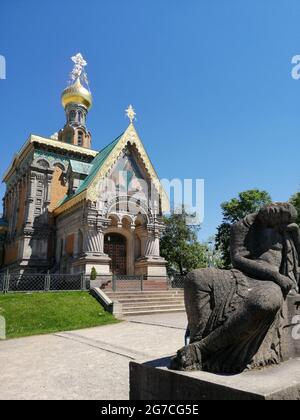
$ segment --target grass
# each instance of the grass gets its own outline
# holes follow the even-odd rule
[[[111,314],[107,313],[95,299],[87,292],[64,292],[52,293],[28,293],[0,295],[0,316],[5,317],[6,323],[6,338],[13,338],[71,330],[99,326],[118,322]]]

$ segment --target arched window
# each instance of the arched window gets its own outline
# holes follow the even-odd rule
[[[78,123],[81,124],[82,122],[83,116],[82,111],[78,111]]]
[[[49,164],[45,159],[41,159],[37,161],[37,164],[41,167],[46,169],[49,168],[50,165]]]
[[[80,130],[78,133],[78,143],[77,141],[78,146],[82,147],[83,145],[83,134]]]
[[[70,122],[74,122],[76,117],[76,112],[73,110],[71,110],[69,116]]]

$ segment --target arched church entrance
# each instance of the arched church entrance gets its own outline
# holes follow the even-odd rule
[[[127,273],[126,258],[126,254],[127,242],[125,237],[119,234],[113,233],[105,235],[104,246],[104,252],[109,256],[111,260],[110,265],[110,269],[113,274],[122,275],[126,275]]]

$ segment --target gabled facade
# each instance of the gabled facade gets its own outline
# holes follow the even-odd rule
[[[166,276],[166,263],[160,256],[160,237],[163,230],[162,213],[168,202],[155,171],[133,124],[132,107],[128,115],[131,121],[126,131],[98,153],[91,149],[91,134],[86,127],[87,114],[92,104],[92,97],[90,91],[82,85],[83,68],[78,72],[78,64],[72,84],[63,92],[62,102],[66,112],[66,125],[59,133],[51,138],[44,138],[32,135],[18,153],[3,179],[6,184],[3,216],[0,220],[0,270],[9,270],[15,272],[35,272],[90,273],[94,266],[98,274],[141,275]]]

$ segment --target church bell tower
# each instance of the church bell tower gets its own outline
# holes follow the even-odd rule
[[[87,129],[86,125],[87,115],[92,105],[92,96],[89,89],[87,75],[84,69],[87,63],[79,52],[76,56],[72,57],[72,61],[74,62],[74,67],[70,75],[70,85],[62,92],[62,104],[65,110],[66,116],[66,123],[63,129],[58,133],[58,140],[76,146],[87,148],[91,148],[91,134]]]

